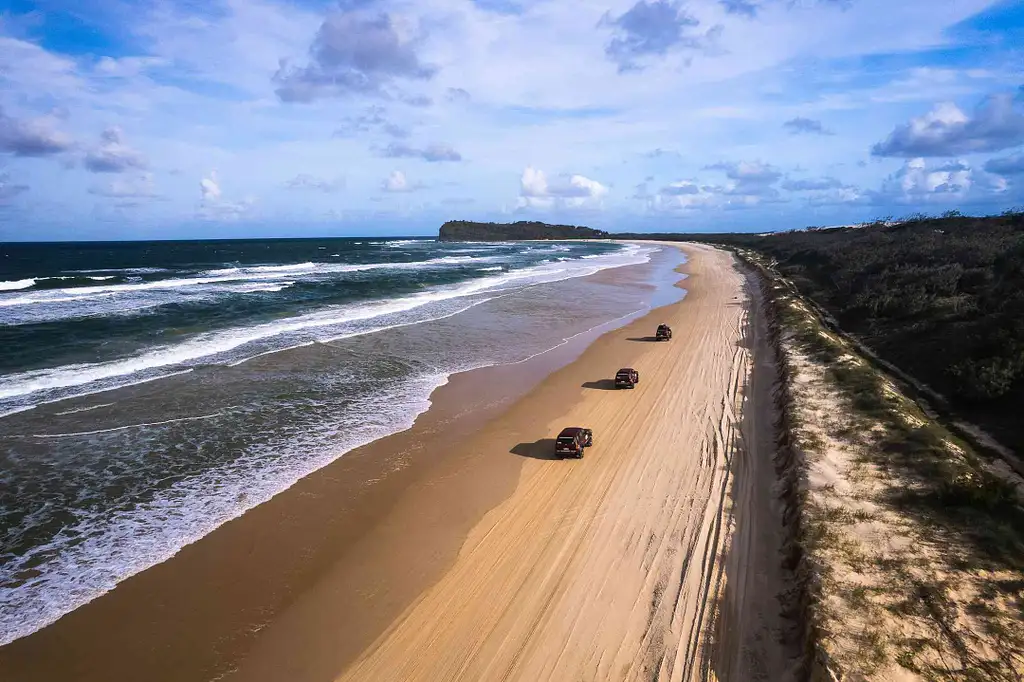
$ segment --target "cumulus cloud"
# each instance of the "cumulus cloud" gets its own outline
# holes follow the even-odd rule
[[[310,49],[310,61],[306,66],[297,67],[283,60],[273,78],[278,96],[284,102],[308,102],[325,97],[342,97],[357,94],[383,95],[385,87],[397,79],[422,80],[432,78],[436,68],[422,63],[416,52],[415,42],[399,33],[390,15],[386,13],[373,14],[362,10],[336,12],[328,16],[321,25]]]
[[[843,183],[837,179],[832,177],[824,177],[815,179],[787,180],[782,183],[782,188],[791,191],[815,191],[833,189],[843,187]]]
[[[537,208],[570,207],[575,208],[600,205],[601,200],[608,194],[608,188],[601,183],[581,175],[559,176],[550,182],[543,171],[527,166],[521,177],[518,204],[519,208]]]
[[[653,56],[663,56],[673,49],[701,49],[707,47],[712,39],[720,32],[721,27],[715,27],[704,33],[693,32],[701,23],[682,8],[682,2],[663,0],[639,0],[631,8],[617,18],[613,18],[609,12],[605,14],[598,26],[611,26],[617,33],[606,46],[606,55],[618,65],[620,72],[641,70],[638,59]]]
[[[92,194],[109,198],[124,199],[158,198],[152,173],[141,173],[135,176],[114,179],[107,183],[90,187],[88,191]]]
[[[248,197],[241,201],[235,201],[227,200],[223,195],[218,176],[216,171],[211,171],[207,177],[203,177],[200,182],[201,201],[197,216],[203,219],[230,221],[237,220],[250,214],[255,204],[255,198]]]
[[[1024,111],[1021,106],[1021,98],[1006,94],[997,94],[985,98],[970,117],[952,102],[941,103],[928,113],[896,127],[886,140],[873,146],[872,155],[882,157],[933,157],[999,151],[1024,143]]]
[[[723,162],[706,166],[705,170],[723,171],[728,181],[722,185],[701,183],[695,180],[682,180],[670,183],[660,188],[656,194],[648,199],[647,205],[649,209],[667,211],[682,209],[715,208],[728,210],[753,207],[761,204],[784,201],[775,185],[782,178],[782,173],[773,165],[757,161]]]
[[[1015,175],[1024,174],[1024,153],[1011,156],[991,159],[984,166],[985,170],[991,173],[1002,175]]]
[[[221,196],[221,190],[217,179],[217,175],[216,171],[211,171],[208,177],[202,178],[200,182],[200,188],[203,202],[210,202],[219,200]]]
[[[288,189],[303,190],[313,190],[328,193],[336,192],[344,188],[344,182],[342,179],[328,180],[308,174],[302,173],[287,181],[285,185]]]
[[[972,184],[971,168],[964,162],[956,161],[929,168],[924,158],[917,158],[909,161],[898,171],[887,179],[883,186],[883,191],[895,194],[901,193],[907,196],[919,196],[944,193],[962,195],[968,191]]]
[[[12,181],[9,172],[0,172],[0,202],[5,202],[26,191],[30,188],[26,185],[17,183]]]
[[[966,161],[958,160],[931,165],[922,157],[907,160],[901,168],[883,181],[880,191],[872,195],[876,203],[899,203],[912,205],[930,202],[971,201],[986,199],[1005,192],[1008,186],[1004,179],[972,168]]]
[[[391,172],[387,178],[382,182],[382,189],[386,192],[398,193],[415,191],[424,188],[423,184],[410,182],[406,176],[402,171],[396,170]]]
[[[809,134],[832,135],[833,133],[825,129],[820,121],[803,117],[796,117],[783,123],[783,127],[787,129],[791,134]]]
[[[52,116],[29,119],[18,119],[6,115],[0,107],[0,151],[23,157],[38,157],[61,153],[70,149],[73,145],[72,139],[64,133],[56,129],[56,119]]]
[[[462,160],[461,154],[449,146],[438,144],[431,145],[425,148],[419,148],[402,143],[391,143],[382,152],[382,156],[389,158],[419,158],[429,162],[457,162]]]
[[[117,126],[112,126],[102,132],[99,145],[87,153],[84,162],[85,167],[92,172],[101,173],[119,173],[131,170],[143,169],[148,165],[144,156],[124,143],[122,131]]]

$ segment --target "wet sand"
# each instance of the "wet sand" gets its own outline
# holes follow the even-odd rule
[[[686,299],[602,336],[586,348],[570,345],[560,352],[581,357],[536,384],[543,371],[510,365],[459,374],[432,396],[433,406],[411,430],[355,450],[281,494],[40,632],[0,649],[0,678],[15,680],[235,680],[648,679],[658,670],[664,679],[697,679],[715,667],[708,642],[725,582],[722,554],[730,536],[730,466],[738,451],[738,415],[750,360],[742,340],[747,316],[742,278],[728,253],[690,246]],[[594,427],[596,444],[582,462],[551,460],[552,439],[561,426],[578,423]],[[635,391],[609,391],[607,380],[624,364],[639,369],[642,381]],[[654,343],[648,338],[661,320],[674,325],[672,343]]]

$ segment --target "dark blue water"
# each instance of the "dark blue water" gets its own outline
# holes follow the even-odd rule
[[[27,634],[205,534],[354,447],[405,428],[429,405],[428,397],[451,373],[496,363],[517,362],[560,343],[565,337],[649,305],[654,290],[605,285],[582,276],[626,264],[645,262],[656,248],[594,243],[445,244],[427,240],[305,239],[297,240],[0,245],[0,555],[0,643]]]

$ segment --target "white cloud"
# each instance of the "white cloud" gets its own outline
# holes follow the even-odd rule
[[[1008,190],[1008,184],[1003,178],[976,169],[963,159],[931,164],[924,158],[908,159],[901,167],[883,181],[879,192],[873,194],[873,200],[877,203],[892,203],[927,206],[933,203],[969,202],[990,200]]]
[[[224,198],[216,170],[210,172],[207,177],[203,177],[200,182],[201,201],[196,216],[202,219],[214,221],[235,221],[250,215],[255,207],[255,197],[249,196],[239,202]]]
[[[217,178],[217,174],[215,170],[209,173],[209,177],[202,178],[200,182],[200,188],[203,202],[214,202],[219,200],[221,196],[221,190]]]
[[[968,116],[954,102],[942,102],[925,115],[913,118],[907,123],[896,127],[886,140],[875,145],[871,151],[875,156],[916,157],[938,157],[981,152],[994,152],[1024,144],[1024,99],[1004,92],[984,98],[972,116]]]
[[[719,206],[723,203],[721,188],[704,185],[688,180],[683,180],[670,183],[660,189],[657,194],[650,198],[647,204],[650,209],[659,210],[697,209],[696,208]]]
[[[897,191],[905,196],[943,193],[966,194],[972,185],[972,175],[970,167],[961,161],[949,163],[929,169],[924,158],[916,158],[910,160],[895,174],[883,188]]]
[[[601,206],[601,200],[608,194],[608,188],[597,181],[578,174],[558,177],[549,182],[544,172],[528,166],[523,172],[520,180],[519,207],[540,208],[564,207],[575,208]]]
[[[398,193],[415,191],[419,189],[423,188],[423,184],[410,182],[403,171],[393,170],[383,182],[381,187],[386,192]]]

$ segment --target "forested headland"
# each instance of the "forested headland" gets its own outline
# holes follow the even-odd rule
[[[489,223],[466,221],[447,221],[441,227],[439,233],[439,241],[509,241],[532,240],[554,240],[596,238],[606,238],[610,236],[606,232],[583,226],[559,225],[533,221],[519,221],[511,223]]]

